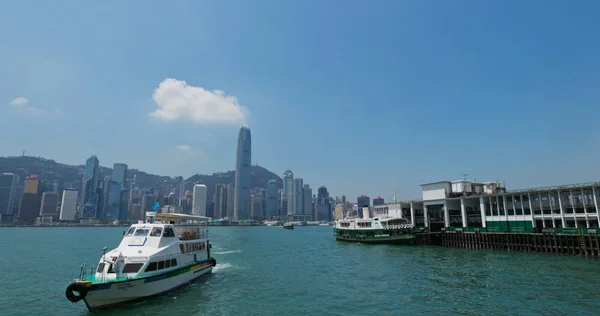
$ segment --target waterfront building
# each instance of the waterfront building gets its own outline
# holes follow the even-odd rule
[[[59,219],[61,220],[72,221],[76,219],[78,197],[79,191],[72,189],[63,190]]]
[[[302,178],[296,178],[294,179],[293,180],[293,188],[292,186],[293,194],[293,198],[292,202],[293,206],[293,215],[297,216],[298,215],[302,215],[304,214],[303,207],[304,203],[303,194],[303,187],[304,187]]]
[[[229,220],[233,219],[234,213],[234,195],[235,195],[234,191],[234,187],[232,184],[228,184],[227,187],[227,199],[226,216]]]
[[[283,175],[283,183],[282,198],[282,202],[285,198],[286,204],[286,209],[285,207],[286,212],[281,215],[293,216],[295,214],[294,207],[294,194],[295,196],[294,189],[294,173],[290,170],[286,170]],[[282,207],[283,210],[283,204]]]
[[[357,197],[357,204],[362,211],[362,207],[370,207],[370,197],[365,195],[360,195],[362,196]]]
[[[234,209],[233,220],[244,220],[250,218],[250,206],[251,166],[251,136],[250,129],[246,126],[242,126],[238,134],[236,165],[234,189]]]
[[[315,216],[314,221],[332,221],[332,207],[333,203],[330,202],[330,197],[327,189],[323,184],[318,188],[317,195],[316,208],[315,212]]]
[[[206,185],[202,184],[196,184],[193,188],[192,214],[198,216],[206,216],[207,206],[207,189]]]
[[[312,211],[314,210],[313,205],[313,197],[312,190],[308,184],[303,185],[303,211],[302,215],[305,215],[308,219],[312,220],[314,212]]]

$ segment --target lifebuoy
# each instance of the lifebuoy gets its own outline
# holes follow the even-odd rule
[[[77,282],[73,283],[71,283],[67,288],[65,294],[68,300],[72,302],[77,302],[83,299],[87,295],[88,291],[88,287],[84,284]]]

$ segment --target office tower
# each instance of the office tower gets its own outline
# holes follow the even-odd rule
[[[0,222],[13,222],[13,210],[15,202],[16,196],[16,191],[18,176],[12,173],[4,173],[0,175]]]
[[[373,206],[382,205],[386,204],[384,203],[384,199],[379,196],[373,199]]]
[[[99,161],[95,155],[94,155],[87,159],[83,179],[82,197],[81,199],[82,203],[82,207],[81,218],[90,219],[97,218],[98,212],[98,208],[99,198],[97,190],[97,181],[99,166]]]
[[[207,200],[207,187],[203,184],[196,184],[193,188],[192,214],[198,216],[206,216]]]
[[[303,215],[304,213],[303,204],[304,206],[303,191],[303,179],[301,178],[295,178],[293,181],[293,188],[292,186],[293,192],[293,215]]]
[[[122,163],[115,163],[113,166],[112,175],[111,175],[106,193],[107,199],[107,203],[105,207],[104,219],[110,221],[117,220],[127,220],[129,216],[127,209],[127,204],[123,204],[126,199],[125,190],[125,183],[127,172],[127,165]]]
[[[227,216],[227,186],[224,184],[216,184],[214,198],[214,218],[223,218]]]
[[[370,207],[370,199],[368,196],[364,195],[357,197],[357,205],[359,206],[359,210],[363,211],[362,210],[362,207]]]
[[[308,184],[303,185],[303,215],[310,216],[312,219],[312,211],[313,209],[312,204],[312,196],[313,198],[312,190]]]
[[[19,221],[24,222],[34,222],[39,213],[40,207],[40,197],[41,189],[39,177],[36,175],[29,175],[24,182],[24,191],[21,206],[21,210],[19,216]]]
[[[277,216],[278,206],[278,188],[276,180],[273,179],[268,181],[266,192],[266,217],[273,217]]]
[[[289,181],[293,180],[294,176],[292,171],[288,169],[283,174],[283,191],[282,191],[284,196],[287,196],[288,192],[290,191],[292,187],[292,183]]]
[[[344,195],[343,194],[341,200],[342,204],[346,204],[346,196]]]
[[[282,200],[286,200],[286,211],[285,215],[290,216],[294,216],[294,205],[295,207],[294,200],[294,176],[292,170],[285,170],[283,177],[283,181]]]
[[[238,135],[237,152],[234,191],[234,220],[242,220],[250,218],[250,208],[251,164],[251,134],[250,129],[246,126],[242,126]]]
[[[56,192],[48,191],[42,193],[42,197],[40,209],[39,214],[39,216],[56,216],[57,214],[58,199],[58,195]]]
[[[234,188],[232,184],[227,184],[227,195],[226,216],[229,220],[233,219],[234,213],[234,197],[235,193],[234,192]]]
[[[76,215],[78,198],[78,191],[71,189],[67,189],[63,191],[59,220],[63,220],[72,221],[76,219]]]
[[[330,197],[327,189],[323,184],[318,188],[317,195],[315,220],[322,221],[331,221],[332,217],[332,204],[330,201]]]

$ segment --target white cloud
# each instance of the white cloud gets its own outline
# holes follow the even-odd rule
[[[192,150],[193,148],[191,146],[187,145],[178,145],[177,148],[182,151],[188,152]]]
[[[34,114],[43,114],[46,113],[42,110],[34,106],[29,105],[29,102],[27,98],[22,97],[18,97],[11,101],[10,104],[12,107],[20,109],[28,112]]]
[[[170,78],[163,80],[154,91],[152,96],[158,108],[149,115],[152,117],[166,121],[185,120],[202,123],[241,123],[246,120],[247,112],[245,108],[240,105],[236,97],[225,95],[224,91],[218,90],[208,91],[201,87],[188,86],[185,81]]]

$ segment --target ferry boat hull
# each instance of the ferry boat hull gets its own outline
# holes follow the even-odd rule
[[[176,270],[144,278],[119,281],[108,283],[93,284],[87,285],[87,293],[83,299],[88,309],[92,312],[115,307],[124,304],[142,301],[149,298],[165,294],[188,285],[192,282],[204,275],[211,273],[213,268],[216,264],[216,260],[209,258],[207,260]]]
[[[363,243],[368,244],[383,244],[406,245],[416,245],[416,236],[412,235],[406,235],[404,236],[397,236],[377,238],[376,237],[372,238],[359,239],[355,238],[346,238],[339,236],[335,236],[336,240],[342,241]]]

